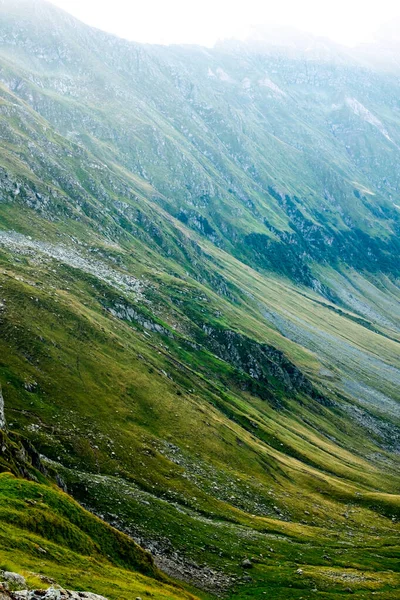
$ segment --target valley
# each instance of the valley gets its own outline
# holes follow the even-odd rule
[[[43,576],[70,590],[84,590],[115,600],[137,598],[333,599],[343,597],[390,599],[400,597],[399,552],[400,486],[400,322],[398,172],[400,129],[397,74],[341,52],[294,57],[272,48],[255,48],[227,42],[213,48],[137,45],[88,27],[44,1],[0,0],[0,376],[5,422],[0,419],[0,569],[23,574],[34,590]]]

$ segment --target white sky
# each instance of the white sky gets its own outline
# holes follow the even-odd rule
[[[204,45],[211,45],[220,38],[236,37],[248,26],[262,24],[293,27],[305,31],[330,38],[341,43],[352,45],[372,39],[375,31],[382,25],[400,16],[400,0],[137,0],[49,0],[87,23],[131,40],[153,43],[196,43]]]

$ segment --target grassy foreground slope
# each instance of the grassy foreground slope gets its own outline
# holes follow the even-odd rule
[[[52,581],[63,587],[106,594],[108,598],[125,599],[142,594],[164,599],[194,598],[175,585],[159,572],[149,555],[130,539],[86,511],[70,497],[48,481],[41,471],[31,465],[25,452],[21,453],[21,440],[11,439],[1,431],[2,455],[0,481],[0,568],[6,571],[18,572],[26,577],[27,583],[31,588],[46,589]],[[30,481],[18,477],[21,467],[29,477]],[[7,467],[17,473],[7,472]]]

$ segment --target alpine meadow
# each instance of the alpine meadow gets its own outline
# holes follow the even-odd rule
[[[351,49],[307,34],[299,34],[292,45],[275,44],[263,30],[254,41],[220,41],[212,49],[195,45],[155,45],[134,43],[93,28],[44,0],[0,0],[0,582],[0,600],[77,598],[117,600],[281,600],[400,599],[400,41],[386,37]]]

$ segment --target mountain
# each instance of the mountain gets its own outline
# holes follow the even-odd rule
[[[0,529],[12,526],[16,551],[0,546],[0,561],[8,570],[36,572],[72,589],[86,589],[116,600],[148,593],[160,597],[205,597],[332,598],[352,592],[359,597],[395,598],[400,592],[398,565],[400,413],[399,161],[400,157],[399,82],[397,76],[358,50],[345,50],[315,39],[289,47],[266,39],[222,42],[215,47],[138,45],[91,28],[42,0],[0,0],[0,381],[5,412],[0,425],[6,436],[0,470],[14,474],[0,476]],[[69,519],[79,513],[80,536],[88,533],[94,518],[100,532],[61,567],[62,552],[75,552],[72,539],[62,551],[57,518]],[[152,554],[150,571],[107,550],[111,539],[133,541]],[[43,493],[42,530],[32,530],[32,498]],[[30,450],[40,457],[41,474],[19,461]],[[42,548],[53,547],[39,563],[33,540]]]

